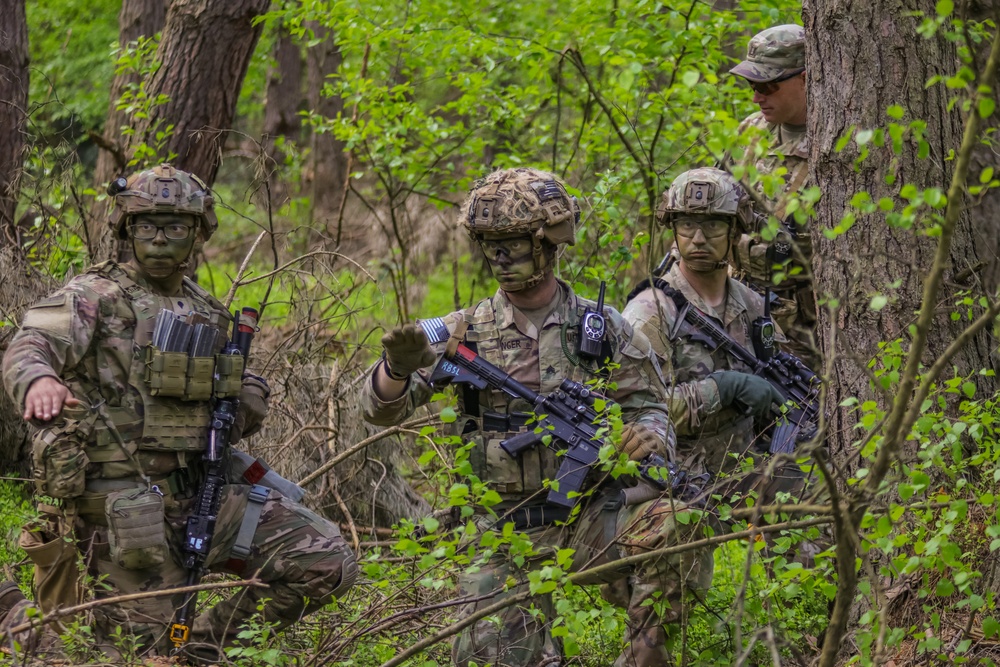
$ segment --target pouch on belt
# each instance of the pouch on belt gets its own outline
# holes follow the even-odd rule
[[[145,569],[163,564],[169,556],[167,543],[163,496],[155,486],[148,490],[140,487],[111,492],[108,496],[105,504],[105,511],[108,524],[109,543],[111,560],[124,569]]]

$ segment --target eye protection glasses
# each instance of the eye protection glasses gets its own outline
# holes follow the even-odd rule
[[[187,225],[182,223],[171,223],[160,226],[152,223],[137,223],[130,226],[133,237],[138,240],[150,240],[155,239],[159,231],[162,230],[166,239],[171,240],[186,240],[190,235],[193,227]]]
[[[787,74],[767,82],[756,82],[748,81],[749,85],[753,91],[762,95],[767,96],[771,95],[778,91],[780,83],[798,76],[804,72],[806,68],[799,68]]]

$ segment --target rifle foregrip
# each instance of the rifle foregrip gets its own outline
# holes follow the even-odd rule
[[[550,490],[547,497],[548,502],[562,507],[571,508],[577,504],[580,495],[569,497],[568,493],[575,492],[579,494],[591,467],[567,457],[563,461],[557,473],[558,490],[554,489]]]
[[[536,433],[534,429],[501,441],[500,446],[511,458],[516,458],[522,451],[536,446],[541,443],[545,432]]]

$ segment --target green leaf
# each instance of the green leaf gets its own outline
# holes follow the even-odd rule
[[[991,617],[986,617],[982,619],[982,629],[985,639],[989,639],[994,636],[1000,634],[1000,622]]]
[[[978,112],[981,118],[987,118],[993,114],[996,104],[993,98],[989,97],[984,97],[979,100]]]
[[[869,308],[874,311],[879,311],[884,308],[888,301],[887,297],[883,295],[879,294],[874,296],[871,301]]]
[[[887,115],[892,118],[898,120],[902,119],[905,113],[905,109],[898,105],[891,105],[887,110]]]
[[[965,395],[969,398],[973,397],[977,388],[975,384],[971,382],[965,382],[962,386],[962,390]]]
[[[985,167],[981,173],[979,178],[979,182],[983,184],[987,183],[992,179],[994,171],[993,167]]]
[[[938,0],[935,6],[935,11],[938,16],[943,17],[949,16],[953,12],[954,6],[953,0]]]
[[[443,423],[451,423],[455,422],[457,418],[457,413],[451,406],[447,406],[443,408],[440,414],[440,418]]]
[[[439,520],[433,517],[426,517],[422,520],[422,524],[428,533],[433,533],[437,531],[440,525]]]
[[[681,80],[684,85],[689,88],[693,88],[698,82],[700,78],[700,73],[696,70],[688,70],[682,75]]]
[[[859,146],[863,146],[869,143],[872,139],[874,135],[874,131],[869,129],[865,129],[858,132],[856,137],[856,141]]]

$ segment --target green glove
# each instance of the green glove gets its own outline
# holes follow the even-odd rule
[[[742,412],[756,416],[763,416],[769,413],[773,404],[781,405],[784,401],[782,395],[766,380],[755,375],[737,371],[716,371],[708,376],[717,383],[722,407],[733,407]]]
[[[384,369],[391,379],[404,380],[417,370],[431,365],[436,361],[436,356],[429,343],[422,329],[416,323],[409,323],[384,335],[381,340],[384,348]]]

